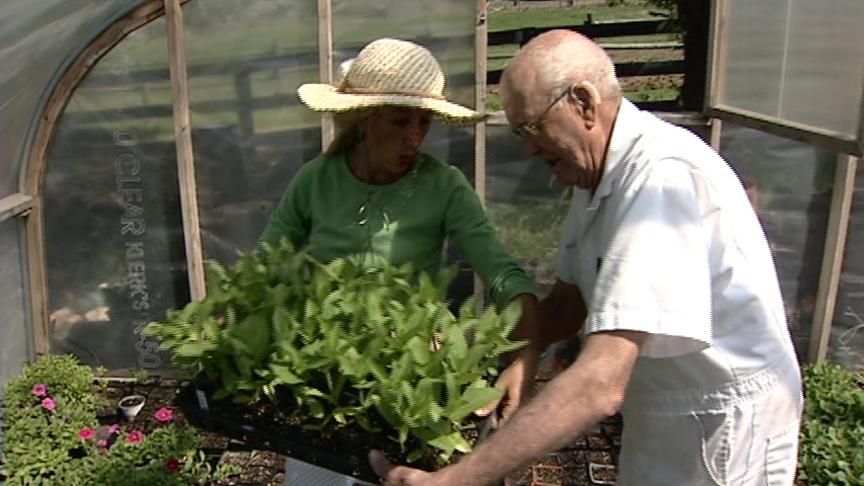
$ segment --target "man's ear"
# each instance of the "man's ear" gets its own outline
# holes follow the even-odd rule
[[[582,116],[589,128],[593,127],[596,121],[598,114],[598,105],[601,105],[602,100],[596,87],[590,81],[582,81],[569,87],[570,94],[580,105],[582,112]]]

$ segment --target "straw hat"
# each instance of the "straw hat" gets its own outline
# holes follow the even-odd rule
[[[342,112],[378,106],[402,106],[419,108],[432,111],[447,121],[459,123],[469,123],[478,120],[478,114],[469,108],[447,101],[444,95],[445,78],[437,60],[425,47],[403,40],[384,38],[369,43],[354,59],[343,64],[343,78],[338,86],[312,83],[302,85],[297,89],[300,100],[314,111],[329,112]]]

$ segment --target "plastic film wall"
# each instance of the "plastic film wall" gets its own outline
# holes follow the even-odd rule
[[[104,366],[112,370],[131,368],[155,369],[167,364],[167,357],[157,351],[157,342],[138,333],[151,320],[163,318],[167,309],[185,304],[189,299],[181,220],[164,17],[138,29],[100,60],[73,94],[60,120],[48,155],[45,185],[45,233],[49,321],[53,353],[72,353],[88,364]]]
[[[25,324],[26,320],[25,309],[23,267],[25,259],[19,248],[23,225],[20,221],[7,220],[0,223],[0,248],[3,252],[3,264],[0,268],[0,304],[3,316],[0,325],[0,380],[4,383],[19,373],[24,363],[28,361],[32,352],[32,334]],[[0,401],[2,401],[2,391],[0,391]]]
[[[48,159],[45,192],[46,244],[49,312],[53,353],[74,353],[84,362],[117,371],[132,368],[154,370],[168,366],[168,357],[156,350],[156,342],[139,334],[146,322],[163,318],[167,310],[184,306],[189,299],[177,173],[164,19],[159,19],[133,33],[99,61],[74,94],[60,120]],[[193,141],[204,257],[231,264],[237,251],[253,248],[270,212],[301,165],[321,152],[321,118],[303,107],[295,95],[298,85],[319,80],[318,1],[265,0],[248,3],[225,0],[193,0],[183,5]],[[474,74],[474,3],[442,1],[431,14],[424,3],[413,2],[333,2],[334,65],[354,55],[373,38],[388,36],[417,40],[431,49],[448,75],[447,91],[458,101],[473,106]],[[463,168],[469,175],[473,172],[473,129],[435,125],[424,146],[428,151]]]
[[[569,191],[553,177],[552,173],[542,161],[525,155],[519,139],[512,134],[508,126],[487,126],[486,209],[500,239],[505,247],[534,279],[539,293],[545,295],[555,282],[555,257],[559,239],[569,206]]]
[[[788,323],[799,360],[806,361],[815,307],[836,165],[836,154],[785,138],[730,124],[724,122],[721,143],[721,154],[738,174],[748,194],[765,231],[775,262],[785,306]]]
[[[860,54],[860,47],[864,42],[864,2],[857,0],[727,0],[726,22],[718,33],[721,63],[714,79],[722,79],[718,99],[718,105],[746,110],[815,128],[826,130],[844,138],[855,139],[858,133],[862,95],[864,89],[864,58]],[[830,75],[831,83],[823,81]]]
[[[35,2],[28,0],[6,0],[0,4],[0,76],[0,144],[0,198],[17,191],[19,172],[32,131],[37,121],[41,106],[47,97],[46,89],[53,78],[70,59],[75,47],[83,47],[111,20],[123,12],[130,10],[142,2],[127,0],[42,0]]]
[[[184,6],[192,131],[204,258],[233,263],[237,251],[253,248],[271,211],[300,165],[319,153],[321,144],[319,117],[302,106],[296,95],[296,86],[319,79],[317,1],[267,0],[248,3],[228,0],[194,0]]]

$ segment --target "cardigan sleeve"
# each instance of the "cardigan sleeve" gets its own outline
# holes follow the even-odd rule
[[[302,247],[308,244],[309,235],[311,227],[311,203],[312,185],[314,181],[313,160],[303,166],[292,179],[278,204],[272,213],[264,230],[260,236],[259,241],[277,245],[282,237],[286,237],[296,248]]]
[[[481,203],[475,192],[463,174],[456,167],[451,167],[452,174],[450,183],[453,187],[449,194],[445,216],[446,234],[455,242],[470,265],[479,274],[490,294],[492,300],[500,309],[519,294],[536,294],[533,281],[511,256],[507,253],[498,239]]]

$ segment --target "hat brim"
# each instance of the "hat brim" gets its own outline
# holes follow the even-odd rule
[[[312,110],[323,112],[344,112],[361,109],[382,106],[401,106],[424,109],[433,112],[445,121],[453,123],[475,123],[482,118],[477,112],[461,105],[441,99],[393,94],[367,94],[345,93],[339,92],[333,85],[312,83],[301,85],[298,89],[298,95],[301,101]]]

